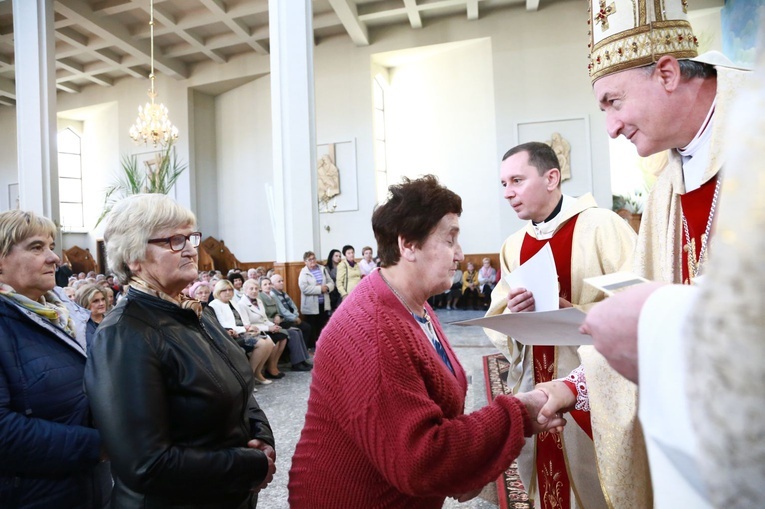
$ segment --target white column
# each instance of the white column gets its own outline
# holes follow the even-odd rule
[[[275,216],[276,262],[301,261],[303,252],[313,249],[320,259],[320,241],[316,173],[316,152],[313,59],[313,49],[312,8],[310,0],[269,0],[270,53],[274,188],[272,209]]]
[[[20,209],[30,210],[50,218],[59,224],[59,206],[56,129],[55,46],[53,0],[13,0],[13,6],[17,132],[19,189]]]

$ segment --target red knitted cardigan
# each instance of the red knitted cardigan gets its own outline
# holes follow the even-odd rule
[[[361,282],[332,317],[322,334],[318,344],[305,424],[293,458],[289,484],[290,508],[297,509],[441,508],[446,497],[473,491],[495,480],[519,454],[531,426],[525,407],[515,398],[501,395],[484,408],[469,414],[463,413],[467,386],[465,374],[431,309],[434,325],[455,369],[455,376],[447,368],[420,327],[383,281],[377,270]]]

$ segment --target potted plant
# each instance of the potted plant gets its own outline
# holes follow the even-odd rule
[[[106,190],[103,210],[96,223],[96,227],[108,215],[115,203],[121,199],[131,195],[143,193],[153,193],[168,194],[182,173],[187,169],[187,165],[180,161],[172,142],[170,142],[165,149],[157,153],[154,159],[140,164],[136,155],[122,155],[121,160],[121,167],[122,173]]]
[[[613,210],[630,224],[636,232],[639,230],[640,222],[642,218],[642,213],[644,205],[646,193],[644,189],[638,189],[627,195],[613,195]]]

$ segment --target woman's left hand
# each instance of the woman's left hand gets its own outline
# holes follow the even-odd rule
[[[269,471],[266,477],[260,485],[253,491],[258,492],[267,487],[269,483],[273,480],[273,476],[276,472],[276,457],[275,450],[269,445],[261,440],[253,439],[248,442],[247,446],[250,448],[257,449],[263,451],[269,460]],[[273,465],[273,471],[271,468]]]
[[[261,450],[275,462],[276,458],[275,450],[271,446],[266,443],[262,441],[257,439],[253,439],[248,442],[247,447],[250,448]]]

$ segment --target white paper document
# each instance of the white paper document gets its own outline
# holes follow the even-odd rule
[[[544,311],[512,313],[451,323],[455,325],[468,326],[478,326],[491,329],[512,337],[517,341],[525,345],[546,345],[564,346],[587,345],[593,344],[592,337],[579,333],[579,327],[584,321],[586,314],[577,308],[565,308],[551,311]]]
[[[524,288],[533,294],[536,312],[556,310],[559,308],[559,293],[558,276],[549,242],[532,257],[516,269],[504,276],[506,283],[512,288]]]

